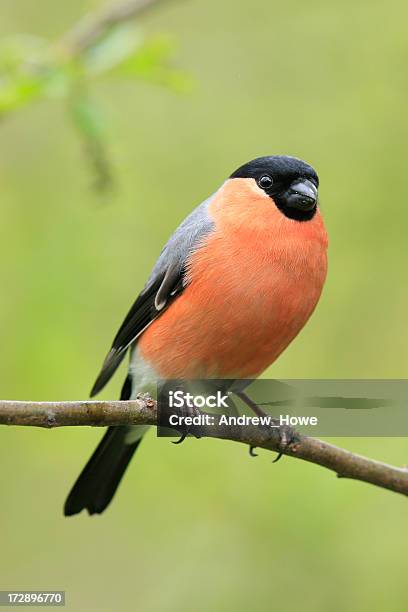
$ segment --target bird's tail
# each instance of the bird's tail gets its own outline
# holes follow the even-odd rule
[[[65,516],[74,515],[87,508],[89,514],[102,513],[111,501],[134,453],[138,447],[145,432],[146,427],[134,427],[120,426],[118,427],[109,427],[106,433],[75,483],[65,503],[64,510]],[[121,399],[128,399],[129,394],[127,393],[129,386],[126,380],[122,393]]]

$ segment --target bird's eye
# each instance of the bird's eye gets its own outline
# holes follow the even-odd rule
[[[265,190],[271,187],[273,183],[273,180],[271,176],[266,174],[264,175],[263,175],[259,178],[258,183],[259,187]]]

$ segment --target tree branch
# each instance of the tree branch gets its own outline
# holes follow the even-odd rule
[[[104,36],[113,28],[143,13],[149,9],[163,2],[163,0],[128,0],[107,7],[98,14],[91,14],[84,17],[73,29],[66,33],[60,43],[71,59],[80,55]]]
[[[275,430],[253,426],[240,427],[203,425],[195,432],[201,435],[239,442],[255,447],[277,452],[319,465],[333,471],[341,478],[348,478],[365,482],[408,496],[408,469],[391,466],[350,452],[321,440],[297,434],[295,442],[290,444],[284,449],[280,449],[280,442]],[[66,426],[94,426],[99,427],[125,425],[157,425],[157,403],[146,395],[142,395],[131,401],[97,401],[49,402],[0,401],[0,425],[35,426],[47,428]]]

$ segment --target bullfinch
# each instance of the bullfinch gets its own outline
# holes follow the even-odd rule
[[[310,165],[296,158],[287,156],[269,156],[255,159],[237,169],[214,194],[203,202],[183,221],[164,247],[145,286],[131,308],[117,334],[91,392],[91,397],[100,392],[112,376],[129,350],[130,355],[129,372],[122,389],[121,400],[132,399],[160,379],[250,379],[258,377],[284,350],[304,326],[314,310],[321,294],[327,271],[327,236],[318,203],[318,175]],[[119,426],[109,428],[70,492],[64,507],[64,515],[73,515],[86,508],[90,514],[101,513],[108,506],[131,459],[146,432],[146,427]]]

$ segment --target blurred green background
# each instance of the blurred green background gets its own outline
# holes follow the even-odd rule
[[[330,237],[330,269],[324,295],[309,325],[267,374],[278,377],[393,378],[407,377],[406,278],[408,208],[406,204],[408,9],[403,0],[322,1],[187,1],[165,4],[142,18],[144,34],[170,34],[177,42],[176,65],[194,78],[196,85],[187,96],[133,79],[102,77],[92,85],[92,94],[106,117],[107,147],[115,183],[114,191],[101,195],[91,189],[92,171],[62,99],[38,101],[4,118],[0,125],[1,258],[0,263],[1,397],[5,399],[62,400],[86,398],[112,337],[147,276],[163,243],[182,218],[241,163],[259,155],[288,152],[314,164],[321,178],[321,202]],[[96,429],[76,428],[47,431],[3,427],[0,432],[1,528],[0,579],[2,589],[66,589],[68,609],[79,611],[262,610],[407,611],[408,501],[401,496],[359,483],[338,479],[323,469],[286,458],[274,466],[270,452],[251,460],[244,446],[212,440],[188,440],[179,448],[150,432],[112,505],[103,516],[63,519],[61,509],[68,491],[103,432]],[[55,39],[99,2],[2,0],[0,36],[24,32]],[[400,465],[408,462],[408,445],[405,439],[350,439],[337,441],[352,450]],[[101,397],[117,398],[124,368]]]

